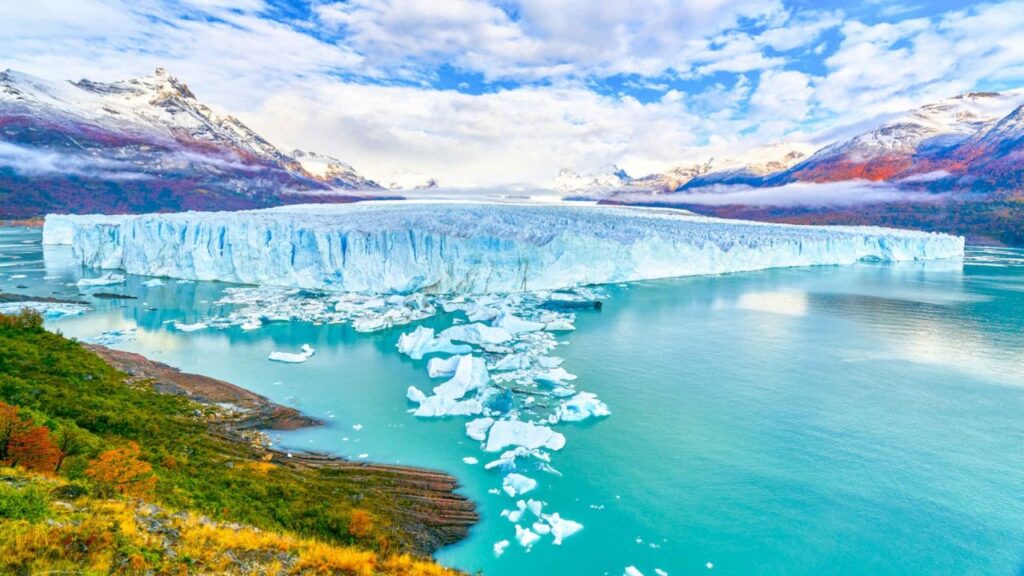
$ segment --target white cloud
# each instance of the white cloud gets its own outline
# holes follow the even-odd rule
[[[710,186],[695,189],[691,192],[657,196],[657,202],[666,204],[719,206],[736,205],[788,207],[842,207],[893,202],[924,202],[941,200],[943,195],[902,191],[888,184],[856,180],[842,182],[820,183],[798,182],[771,188],[752,188],[744,186]],[[650,195],[622,195],[615,198],[619,200],[646,202],[652,200]]]
[[[810,85],[810,77],[806,74],[797,71],[786,70],[782,71],[767,71],[761,74],[757,89],[750,99],[750,104],[754,111],[766,119],[783,119],[795,121],[801,120],[807,115],[809,108],[809,101],[813,94],[813,90]]]

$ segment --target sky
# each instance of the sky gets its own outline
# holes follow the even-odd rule
[[[6,0],[0,4],[0,69],[9,68],[51,79],[111,81],[145,75],[162,66],[187,84],[202,102],[238,117],[277,145],[331,154],[353,165],[364,174],[384,182],[402,170],[436,178],[444,186],[534,186],[548,184],[562,167],[588,173],[616,164],[637,177],[685,162],[725,156],[780,139],[823,144],[919,105],[970,90],[999,90],[1024,86],[1024,0],[977,2],[934,0],[798,0],[360,0],[315,2],[254,0]]]

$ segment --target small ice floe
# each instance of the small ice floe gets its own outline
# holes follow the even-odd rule
[[[513,470],[517,468],[516,460],[522,458],[533,457],[546,463],[550,463],[550,456],[545,452],[535,449],[528,449],[520,446],[508,451],[503,452],[499,458],[490,462],[485,465],[485,469],[500,468],[503,470]]]
[[[545,329],[546,324],[522,319],[507,310],[503,310],[493,319],[492,326],[503,329],[512,334],[516,334],[539,331]]]
[[[502,493],[500,489],[496,488],[490,488],[492,489],[488,489],[487,493],[493,495],[499,495]]]
[[[643,573],[634,566],[627,566],[624,571],[623,576],[644,576]]]
[[[111,285],[116,285],[124,283],[126,279],[124,275],[112,273],[106,273],[96,278],[83,278],[77,281],[76,285],[80,287],[106,286]]]
[[[714,568],[714,564],[713,563],[709,561],[705,565],[707,569],[712,569]]]
[[[157,278],[152,278],[154,279],[147,280],[141,283],[143,287],[159,287],[164,285],[164,283],[161,279]]]
[[[559,386],[568,381],[572,381],[577,379],[577,376],[568,372],[563,368],[557,367],[535,375],[534,378],[537,382],[545,384],[549,386]]]
[[[271,353],[268,357],[268,360],[286,363],[301,363],[305,362],[315,353],[315,349],[307,344],[303,344],[299,353],[278,352],[276,351]]]
[[[93,344],[97,344],[105,346],[110,346],[130,342],[135,340],[137,331],[136,328],[125,328],[106,331],[97,336],[89,338],[85,338],[84,341]]]
[[[428,375],[430,378],[451,377],[454,375],[460,361],[458,356],[453,356],[448,358],[431,358],[428,362]]]
[[[470,465],[477,465],[480,461],[476,458],[471,456],[467,456],[467,457],[462,458],[462,460],[465,464]]]
[[[204,322],[199,322],[188,324],[175,321],[173,324],[176,329],[183,332],[191,332],[200,330],[208,328],[210,326]]]
[[[578,532],[583,529],[583,525],[577,522],[570,520],[561,518],[558,513],[541,515],[542,517],[551,527],[551,533],[553,537],[553,545],[561,545],[564,539]]]
[[[575,327],[569,320],[555,320],[546,323],[544,330],[551,332],[570,331],[574,331]]]
[[[358,455],[358,458],[363,459],[365,459],[369,457],[369,454],[367,453],[362,453]]]
[[[531,360],[527,354],[521,353],[514,353],[501,358],[493,365],[492,369],[496,371],[506,371],[525,370],[530,368]]]
[[[474,440],[483,442],[487,437],[487,432],[494,423],[495,419],[488,417],[478,418],[466,423],[466,432],[467,436]]]
[[[363,425],[358,423],[351,426],[356,431],[360,431],[363,429]]]
[[[263,323],[260,318],[252,318],[243,322],[239,327],[244,331],[248,331],[255,330],[261,328]]]
[[[493,545],[493,549],[495,557],[500,557],[504,553],[506,549],[510,544],[509,540],[501,540]]]
[[[501,515],[506,517],[511,523],[519,523],[525,513],[527,508],[526,503],[523,499],[516,502],[517,508],[511,511],[507,510],[502,510]]]
[[[27,278],[27,275],[23,274],[13,274],[8,278],[11,279],[22,279]]]
[[[483,359],[469,355],[455,356],[455,367],[449,380],[435,387],[431,396],[427,396],[415,387],[410,386],[407,392],[407,399],[420,405],[414,412],[415,416],[428,417],[435,417],[451,415],[468,415],[477,414],[483,411],[482,403],[477,399],[461,400],[468,393],[486,386],[490,378]]]
[[[540,536],[529,529],[518,525],[515,527],[516,531],[516,539],[521,546],[528,549],[540,539]]]
[[[410,333],[405,333],[400,336],[397,346],[399,352],[408,356],[414,360],[421,360],[425,355],[433,353],[464,354],[472,352],[472,347],[464,344],[455,344],[448,338],[435,338],[433,329],[420,326]]]
[[[57,320],[65,317],[81,315],[88,311],[89,307],[85,305],[79,304],[55,302],[43,302],[28,301],[24,302],[12,302],[0,304],[0,314],[16,314],[25,309],[29,309],[38,313],[46,320]]]
[[[568,422],[578,422],[593,417],[605,417],[611,414],[606,404],[600,401],[595,394],[588,392],[580,392],[562,403],[557,409],[556,414],[558,420]]]
[[[485,450],[491,452],[497,452],[509,446],[519,446],[530,449],[544,448],[557,451],[565,446],[565,436],[554,431],[550,427],[514,420],[502,420],[494,423],[490,428],[487,438]]]
[[[525,494],[535,489],[538,484],[536,480],[517,473],[510,473],[503,480],[502,490],[511,497]]]
[[[438,336],[441,339],[446,339],[455,342],[463,342],[467,344],[477,345],[494,344],[501,344],[510,340],[513,338],[509,331],[499,327],[493,327],[480,323],[467,324],[449,327],[441,332]]]
[[[669,576],[668,572],[659,568],[655,568],[654,571],[657,576]]]

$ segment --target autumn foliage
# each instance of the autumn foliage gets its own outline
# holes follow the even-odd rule
[[[61,452],[52,440],[49,429],[44,426],[36,426],[30,418],[23,418],[19,415],[17,407],[0,402],[0,464],[8,466],[19,466],[29,470],[48,473],[54,473],[61,458]]]
[[[351,535],[357,538],[364,538],[370,535],[373,531],[374,522],[372,517],[367,511],[360,509],[354,509],[350,514],[348,530]]]
[[[133,497],[144,497],[150,494],[155,487],[157,479],[149,463],[139,459],[140,451],[139,444],[130,441],[126,446],[105,451],[99,454],[97,458],[91,461],[85,473],[89,477],[105,489],[112,492]]]

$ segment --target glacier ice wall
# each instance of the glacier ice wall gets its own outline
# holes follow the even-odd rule
[[[116,225],[132,216],[95,214],[87,215],[49,214],[45,216],[43,230],[43,245],[68,245],[72,244],[75,228],[79,226],[94,226],[100,224],[111,224]]]
[[[898,261],[959,257],[963,255],[964,238],[942,234],[869,227],[802,226],[715,219],[661,209],[563,204],[501,204],[433,202],[368,202],[348,205],[302,205],[254,211],[156,214],[108,219],[70,216],[73,253],[81,264],[101,268],[120,268],[134,274],[361,292],[406,293],[420,290],[437,293],[512,292],[692,275],[728,273],[777,267],[848,264],[867,259]]]

